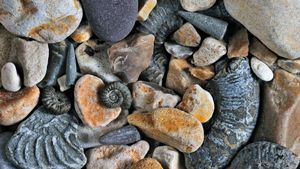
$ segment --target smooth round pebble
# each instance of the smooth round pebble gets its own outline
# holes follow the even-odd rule
[[[180,0],[180,2],[183,8],[188,11],[192,12],[208,9],[214,5],[216,1],[217,0]]]
[[[1,79],[3,88],[8,91],[15,92],[19,91],[21,87],[21,80],[16,68],[14,64],[10,62],[8,62],[2,67],[1,72]]]
[[[270,68],[264,63],[255,57],[252,57],[251,62],[251,67],[253,71],[256,75],[256,76],[262,80],[267,82],[272,80],[274,78],[274,74]]]

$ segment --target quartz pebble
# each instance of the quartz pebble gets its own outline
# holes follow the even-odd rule
[[[253,71],[257,76],[258,77],[262,80],[267,82],[272,80],[274,76],[274,75],[271,69],[264,63],[255,57],[252,57],[251,60],[251,67]]]
[[[283,69],[291,73],[298,74],[300,73],[300,59],[294,60],[279,59],[277,63],[278,66]]]
[[[149,137],[154,139],[158,141],[174,147],[178,149],[178,150],[182,152],[189,153],[196,151],[202,144],[204,139],[204,131],[201,123],[195,118],[191,115],[184,112],[178,109],[172,108],[161,108],[154,110],[147,113],[138,113],[132,114],[128,116],[128,123],[136,126]]]
[[[155,149],[153,153],[152,157],[160,162],[163,167],[163,168],[170,169],[183,169],[185,168],[181,165],[180,156],[179,152],[175,149],[169,146],[162,146],[155,148]]]
[[[91,25],[85,22],[81,24],[70,37],[76,42],[78,43],[82,43],[88,41],[92,36],[93,35]]]
[[[85,75],[78,80],[75,86],[74,92],[75,108],[78,115],[84,124],[85,124],[93,128],[95,128],[99,126],[105,126],[118,117],[121,112],[121,108],[120,107],[116,108],[108,108],[104,106],[100,99],[98,95],[101,90],[105,86],[102,80],[99,78],[95,76],[91,75]]]
[[[163,169],[163,168],[160,163],[156,160],[152,158],[146,158],[144,159],[143,159],[133,164],[130,169]]]
[[[215,4],[216,0],[180,0],[180,2],[183,8],[188,11],[193,12],[203,10],[209,9],[211,7]]]
[[[145,156],[149,150],[149,144],[145,141],[140,141],[130,146],[122,145],[106,145],[91,149],[87,153],[88,162],[86,168],[89,169],[119,169],[130,168],[132,164],[137,162],[145,157]]]
[[[14,133],[8,132],[3,132],[5,133],[0,133],[0,147],[2,151],[0,151],[0,168],[3,169],[17,169],[8,159],[6,155],[5,151],[7,144],[11,138],[13,134]]]
[[[1,78],[2,84],[4,89],[11,92],[16,92],[20,90],[21,88],[21,80],[16,68],[14,64],[10,62],[8,62],[2,67],[1,72]]]
[[[189,71],[192,76],[202,81],[208,80],[212,79],[215,75],[214,66],[212,65],[208,66],[200,67],[193,67],[189,68]]]
[[[189,47],[195,47],[199,46],[201,40],[201,36],[199,35],[197,31],[192,24],[187,22],[183,25],[173,34],[173,38],[178,44]]]
[[[165,42],[164,45],[167,52],[173,56],[180,59],[185,59],[192,55],[194,52],[195,51],[191,48],[183,46],[173,43]]]
[[[204,39],[203,44],[202,42],[201,46],[198,51],[195,52],[193,56],[194,64],[197,66],[205,66],[210,65],[214,63],[226,54],[227,50],[225,44],[221,41],[218,40],[211,37],[207,37],[209,38]]]
[[[227,54],[229,58],[243,57],[247,57],[249,52],[249,44],[248,33],[246,29],[241,29],[232,36],[229,41],[228,46],[228,54]]]
[[[157,0],[139,0],[139,8],[138,17],[138,21],[143,22],[147,20],[149,16],[149,15],[153,9],[154,9],[157,4]]]

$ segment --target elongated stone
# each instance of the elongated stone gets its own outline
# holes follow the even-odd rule
[[[291,60],[279,59],[277,63],[279,67],[291,73],[298,74],[300,74],[300,59],[295,60]]]
[[[140,0],[139,3],[139,7],[138,18],[137,16],[138,21],[143,22],[147,20],[149,16],[152,11],[156,6],[157,2],[157,0]]]
[[[76,58],[74,49],[74,45],[71,43],[70,42],[68,49],[68,51],[66,59],[66,85],[69,86],[74,85],[77,77],[77,69]]]
[[[2,67],[1,72],[1,81],[4,89],[8,91],[15,92],[19,91],[21,88],[21,79],[14,64],[10,62],[8,62]]]
[[[274,76],[274,75],[271,69],[264,63],[255,57],[252,57],[251,60],[251,67],[253,71],[256,75],[256,76],[262,80],[267,82],[272,80]]]

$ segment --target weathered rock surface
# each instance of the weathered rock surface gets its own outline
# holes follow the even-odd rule
[[[228,45],[228,54],[227,54],[229,58],[242,57],[247,57],[249,52],[249,42],[247,29],[245,29],[243,28],[234,34],[230,39]]]
[[[209,9],[211,7],[215,4],[216,0],[180,0],[180,2],[183,8],[188,11],[193,12],[203,10]]]
[[[143,22],[147,20],[149,16],[152,11],[156,6],[157,4],[157,0],[139,0],[139,7],[138,18],[137,16],[138,21]]]
[[[13,134],[14,133],[8,132],[3,132],[5,133],[0,133],[0,149],[1,147],[0,156],[0,168],[3,169],[16,169],[18,168],[14,166],[8,159],[5,152],[6,146],[9,141],[11,138]]]
[[[212,65],[208,66],[200,67],[193,67],[189,68],[189,71],[192,76],[202,81],[208,80],[212,79],[215,75],[215,73],[214,66]]]
[[[8,91],[15,92],[19,91],[21,87],[21,80],[16,68],[14,64],[10,62],[8,62],[2,67],[1,72],[1,81],[4,89]]]
[[[179,44],[185,46],[191,47],[195,47],[199,46],[201,40],[201,36],[199,35],[197,31],[192,24],[187,22],[178,29],[173,35],[173,39]]]
[[[184,169],[184,168],[181,163],[180,159],[180,155],[178,151],[175,149],[169,146],[162,146],[155,148],[155,149],[153,153],[152,157],[159,161],[161,165],[165,168],[170,169]]]
[[[150,158],[147,158],[143,159],[133,164],[130,169],[163,169],[161,165],[156,159]]]
[[[251,60],[251,67],[256,76],[262,80],[267,82],[272,80],[274,76],[274,75],[271,69],[264,63],[255,57],[252,57]]]
[[[279,59],[277,63],[278,66],[283,69],[291,73],[298,74],[300,73],[300,59],[294,60]]]

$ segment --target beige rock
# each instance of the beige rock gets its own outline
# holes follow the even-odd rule
[[[230,38],[228,46],[228,54],[227,54],[229,58],[243,57],[247,57],[249,52],[249,43],[248,34],[247,30],[243,28],[237,32]]]
[[[173,39],[179,44],[185,46],[191,47],[195,47],[199,46],[201,40],[201,36],[199,35],[197,31],[192,24],[188,23],[186,23],[178,29],[173,35]]]
[[[172,108],[161,108],[155,110],[148,113],[138,113],[132,114],[128,116],[128,120],[129,124],[136,126],[149,137],[154,139],[158,141],[174,147],[180,151],[186,153],[190,153],[195,151],[202,145],[204,137],[204,133],[202,125],[198,120],[191,115],[184,112],[178,109]]]
[[[157,4],[157,0],[139,0],[140,7],[139,8],[138,17],[138,21],[143,22],[147,20],[149,16],[149,15],[153,9],[154,9]]]
[[[183,8],[188,11],[193,12],[207,9],[211,7],[215,4],[216,0],[180,0],[180,2]]]
[[[133,164],[130,169],[163,169],[160,163],[156,160],[152,158],[147,158],[143,159],[139,161],[138,162]]]
[[[169,146],[162,146],[155,148],[155,149],[153,153],[152,157],[160,162],[163,167],[163,168],[170,169],[184,169],[184,168],[181,163],[180,159],[180,155],[178,151],[175,149]]]
[[[130,167],[133,163],[137,162],[145,157],[145,156],[149,150],[149,144],[145,141],[140,141],[130,146],[122,145],[107,145],[92,149],[87,152],[87,156],[88,160],[87,165],[87,169],[125,169],[130,168]]]
[[[109,108],[105,107],[103,103],[100,100],[99,96],[98,95],[102,88],[103,89],[105,85],[101,79],[95,76],[91,75],[85,75],[78,80],[75,86],[74,93],[74,103],[76,111],[83,123],[93,128],[95,128],[101,126],[105,126],[118,117],[121,112],[121,108],[120,107],[116,108]]]
[[[208,66],[200,67],[195,67],[189,68],[189,70],[190,74],[198,79],[203,81],[212,79],[215,75],[215,73],[214,66],[212,65]]]
[[[252,57],[251,60],[251,66],[252,70],[256,75],[258,77],[262,80],[267,82],[272,80],[274,76],[274,75],[271,69],[264,63],[255,57]]]
[[[93,35],[92,30],[90,25],[86,23],[82,23],[75,31],[71,36],[71,37],[74,41],[78,43],[82,43],[88,41],[92,36]]]
[[[294,60],[289,60],[279,59],[277,63],[279,67],[280,67],[285,70],[291,73],[298,74],[300,73],[300,59]]]
[[[1,81],[4,89],[8,91],[15,92],[19,91],[21,88],[21,80],[16,68],[14,64],[10,62],[8,62],[2,67],[1,72]]]

